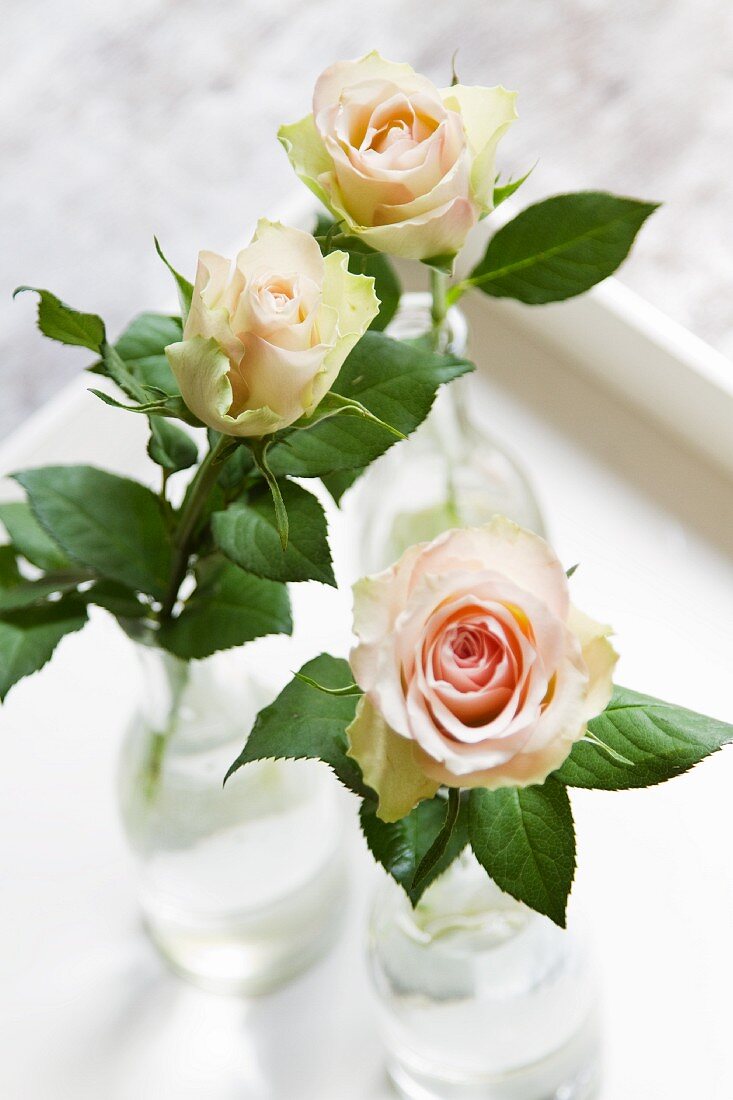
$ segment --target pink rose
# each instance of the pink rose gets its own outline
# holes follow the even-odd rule
[[[601,712],[610,699],[612,674],[617,657],[607,638],[610,631],[571,607],[565,571],[548,543],[498,515],[485,527],[447,532],[429,544],[412,546],[391,569],[354,585],[354,628],[358,641],[349,658],[355,678],[365,693],[349,731],[350,753],[360,763],[366,782],[379,794],[379,817],[397,820],[440,786],[497,788],[541,783],[564,762],[575,742],[585,734],[587,721]]]
[[[461,248],[471,227],[493,207],[496,145],[516,117],[515,94],[500,87],[455,86],[440,90],[408,65],[389,62],[374,51],[359,60],[340,62],[323,71],[314,88],[312,115],[280,129],[279,136],[297,174],[353,236],[357,236],[377,250],[412,259],[451,257]]]

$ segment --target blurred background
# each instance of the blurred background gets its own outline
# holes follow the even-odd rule
[[[518,175],[540,160],[521,197],[524,202],[562,190],[601,188],[666,203],[645,229],[621,279],[727,354],[733,354],[733,197],[729,129],[733,106],[733,7],[718,0],[461,0],[426,4],[424,0],[375,0],[357,5],[340,0],[277,0],[268,4],[236,0],[6,0],[3,9],[3,64],[0,76],[0,226],[0,357],[4,400],[0,409],[0,435],[6,435],[83,365],[83,355],[42,340],[33,328],[34,305],[30,297],[11,302],[10,293],[19,282],[49,287],[77,308],[101,313],[114,335],[135,311],[172,305],[168,276],[152,250],[154,232],[177,267],[192,275],[199,247],[231,252],[246,240],[258,214],[276,214],[300,188],[275,137],[278,125],[308,113],[313,79],[334,59],[358,56],[375,47],[392,60],[407,60],[442,86],[450,81],[451,54],[458,48],[457,69],[462,83],[502,84],[519,90],[520,120],[500,148],[501,172]]]

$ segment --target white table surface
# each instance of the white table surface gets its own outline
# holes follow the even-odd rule
[[[13,690],[0,715],[3,752],[0,773],[0,1096],[5,1100],[377,1100],[388,1097],[363,964],[363,926],[374,870],[356,835],[353,839],[353,894],[347,930],[329,958],[283,991],[251,1002],[202,993],[169,974],[141,932],[134,903],[132,869],[116,815],[113,784],[119,738],[134,695],[135,672],[125,640],[101,612],[84,632],[65,640],[49,667]],[[490,347],[492,377],[481,381],[481,412],[498,437],[527,457],[562,559],[582,563],[572,582],[577,605],[616,628],[620,682],[733,721],[733,532],[731,483],[525,335],[484,303],[472,305],[475,353]],[[730,1061],[733,891],[732,831],[733,748],[665,787],[621,794],[575,793],[580,862],[572,904],[587,913],[597,941],[605,989],[608,1071],[602,1100],[731,1100],[733,1071]],[[129,471],[145,426],[88,398],[68,404],[63,431],[50,414],[2,450],[2,470],[34,462],[86,460]],[[345,620],[307,614],[326,600],[335,616],[347,598],[305,585],[298,595],[299,650],[314,652],[344,643]]]

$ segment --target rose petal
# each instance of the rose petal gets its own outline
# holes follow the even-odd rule
[[[274,430],[279,423],[279,416],[268,407],[254,408],[233,417],[228,413],[232,400],[232,387],[228,376],[231,365],[229,359],[215,340],[194,337],[168,346],[165,350],[168,361],[180,387],[183,398],[190,410],[209,427],[226,434],[244,437],[264,435]]]
[[[413,743],[395,733],[384,721],[367,697],[363,696],[358,703],[355,718],[346,731],[349,747],[348,754],[359,763],[365,782],[379,797],[377,816],[386,822],[401,820],[420,800],[432,797],[437,791],[439,784],[429,779],[416,761]]]
[[[493,194],[496,176],[495,159],[497,145],[517,117],[516,104],[516,93],[508,91],[501,86],[489,88],[458,85],[440,91],[445,105],[460,114],[472,156],[471,185],[473,196],[486,214],[493,209]]]
[[[321,110],[337,102],[340,98],[344,89],[368,81],[381,80],[391,82],[407,93],[414,92],[425,92],[430,95],[438,96],[437,89],[428,79],[418,74],[407,63],[395,63],[382,58],[376,50],[359,59],[335,63],[324,71],[316,82],[313,97],[313,113],[317,116]]]

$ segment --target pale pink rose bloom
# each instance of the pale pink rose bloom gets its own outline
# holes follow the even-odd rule
[[[373,278],[348,272],[346,253],[337,251],[324,258],[311,234],[262,219],[252,241],[233,261],[211,252],[200,252],[190,310],[184,327],[183,340],[166,348],[166,354],[188,408],[206,425],[227,435],[256,438],[286,427],[313,411],[335,380],[346,357],[371,323],[379,308]]]
[[[482,528],[449,531],[430,543],[411,547],[394,567],[354,585],[354,629],[358,642],[349,656],[355,679],[365,693],[349,733],[351,754],[362,766],[366,782],[380,795],[379,815],[389,821],[403,816],[419,799],[433,794],[439,786],[496,788],[542,783],[567,757],[574,743],[584,735],[588,720],[602,711],[610,699],[616,655],[608,640],[609,631],[570,606],[567,576],[551,548],[543,539],[498,516]]]
[[[440,90],[408,65],[389,62],[374,51],[357,61],[340,62],[325,70],[314,86],[313,113],[294,125],[283,126],[278,134],[298,175],[345,226],[347,231],[378,250],[413,259],[452,257],[461,248],[471,227],[493,207],[496,146],[516,116],[515,95],[500,87],[491,88],[456,86]]]

